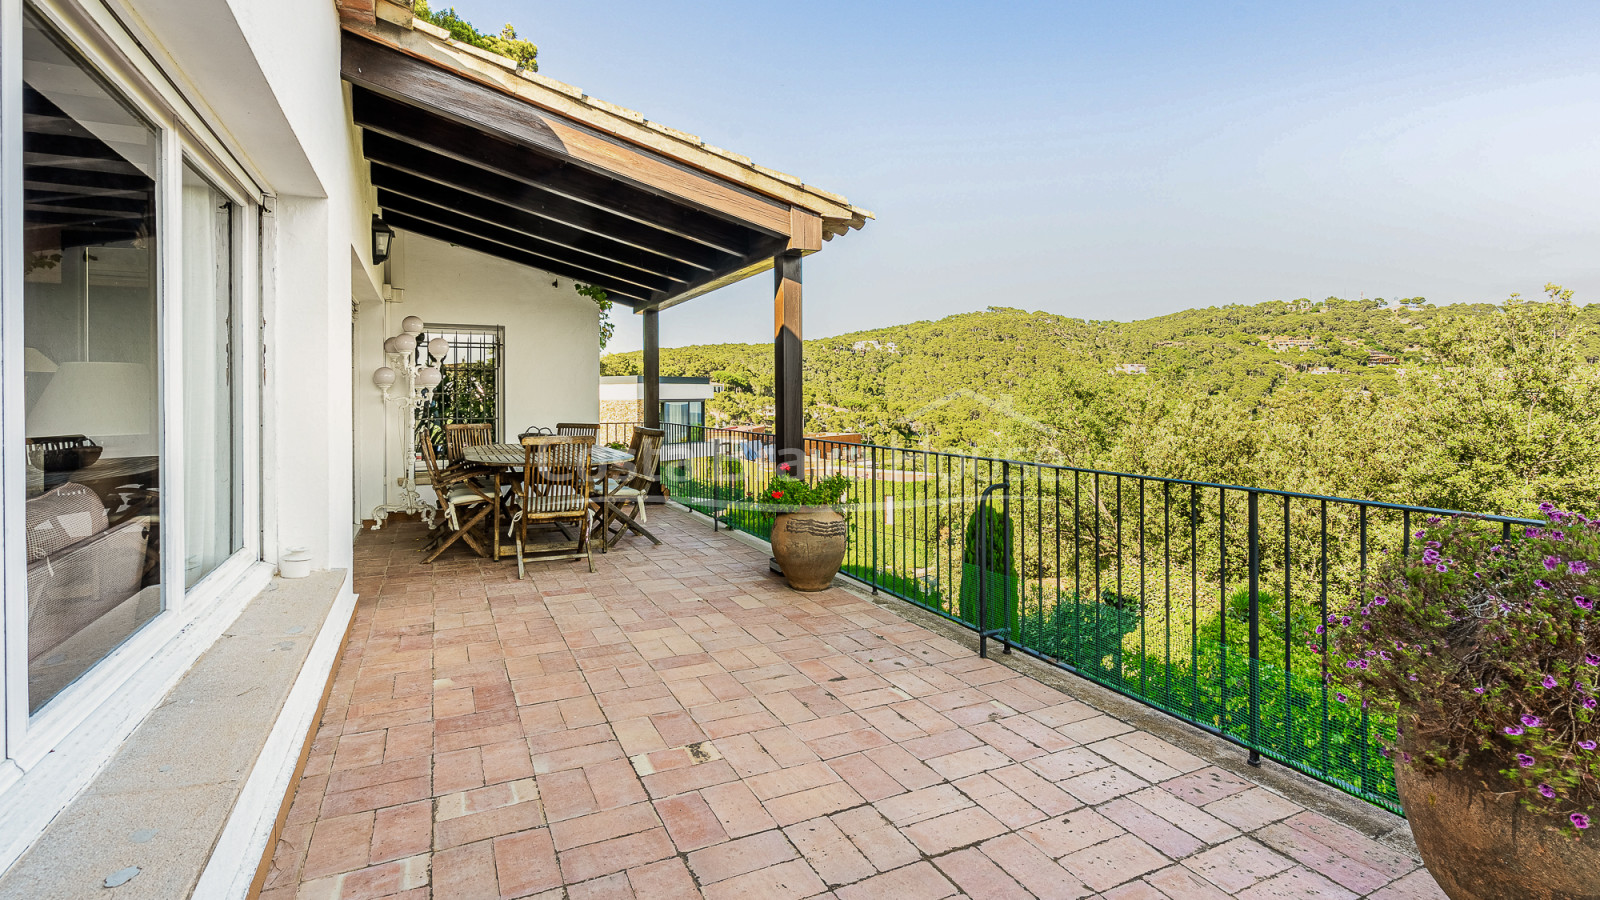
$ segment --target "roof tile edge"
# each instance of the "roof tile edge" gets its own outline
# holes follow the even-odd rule
[[[866,220],[876,218],[870,211],[854,206],[842,195],[807,184],[795,176],[757,164],[748,157],[708,143],[698,136],[651,121],[637,111],[589,96],[577,87],[535,72],[518,69],[514,60],[453,39],[447,30],[416,17],[409,26],[388,22],[383,30],[409,32],[420,36],[462,62],[474,62],[491,67],[494,71],[474,74],[516,78],[540,88],[562,94],[589,110],[619,119],[695,151],[710,154],[749,172],[772,180],[842,210],[812,210],[832,220],[838,232],[863,227]],[[378,30],[344,24],[344,28],[387,43],[393,42]],[[791,203],[796,200],[756,185],[745,183],[745,187]],[[674,156],[678,161],[704,169],[711,174],[723,177],[730,176],[690,159]],[[630,141],[655,152],[667,152],[644,136]],[[512,83],[500,86],[522,96]],[[574,111],[551,108],[553,112],[569,114]],[[626,141],[630,139],[628,135],[615,134]],[[533,97],[523,97],[539,106]]]

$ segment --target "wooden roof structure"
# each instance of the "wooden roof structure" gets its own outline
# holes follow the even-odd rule
[[[768,269],[784,254],[806,255],[820,249],[824,241],[862,227],[872,214],[833,194],[617,106],[586,96],[577,88],[521,69],[511,60],[451,39],[446,31],[412,16],[408,6],[386,0],[343,0],[342,77],[352,85],[352,109],[383,217],[391,225],[604,288],[611,299],[639,311],[664,309]]]

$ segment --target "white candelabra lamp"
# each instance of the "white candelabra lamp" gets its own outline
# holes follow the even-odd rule
[[[384,344],[387,365],[377,368],[372,375],[373,384],[380,389],[386,402],[394,402],[400,408],[403,435],[400,443],[402,471],[400,502],[380,505],[373,511],[373,530],[379,529],[391,513],[419,513],[431,530],[434,524],[435,508],[423,503],[416,487],[416,430],[418,413],[426,405],[428,394],[442,381],[442,370],[437,366],[418,362],[418,338],[424,329],[424,322],[417,316],[407,316],[402,323],[402,333],[386,340]],[[445,338],[433,338],[426,345],[428,356],[441,362],[451,347]]]

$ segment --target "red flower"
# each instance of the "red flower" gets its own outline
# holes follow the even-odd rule
[[[780,499],[784,496],[782,491],[773,491],[771,496],[775,499]]]
[[[791,464],[780,464],[780,470],[786,473],[791,472],[793,468]]]

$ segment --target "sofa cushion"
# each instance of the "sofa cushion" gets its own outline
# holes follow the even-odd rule
[[[96,493],[84,485],[69,482],[28,501],[26,507],[27,549],[30,563],[48,556],[65,547],[104,531],[108,526],[107,512],[104,503]]]

